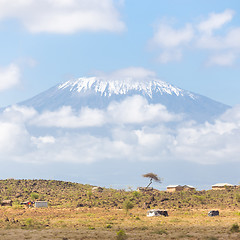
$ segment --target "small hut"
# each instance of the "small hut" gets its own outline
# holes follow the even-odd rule
[[[173,192],[180,191],[184,190],[184,187],[180,185],[171,185],[167,186],[167,192]]]
[[[92,190],[92,192],[103,192],[104,189],[101,187],[95,186],[97,187],[93,187]]]
[[[233,188],[234,186],[234,185],[227,183],[219,183],[212,185],[212,190],[223,190],[229,187],[229,188]]]

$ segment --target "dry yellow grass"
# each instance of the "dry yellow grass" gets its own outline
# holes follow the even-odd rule
[[[240,224],[240,215],[237,211],[229,210],[221,210],[219,217],[207,217],[208,209],[200,210],[193,210],[189,209],[183,210],[174,210],[168,209],[169,217],[146,217],[146,210],[140,209],[132,209],[127,217],[124,210],[116,209],[92,208],[55,208],[51,207],[46,209],[15,209],[11,207],[0,207],[0,240],[25,239],[59,239],[63,240],[82,239],[116,239],[117,231],[123,229],[126,233],[129,239],[204,239],[208,240],[225,239],[240,239],[240,233],[231,233],[230,228],[235,223]]]
[[[198,191],[169,193],[157,190],[142,192],[108,189],[104,188],[103,192],[96,192],[92,191],[92,186],[60,181],[36,180],[0,180],[0,200],[9,199],[13,200],[13,207],[0,207],[0,240],[13,240],[32,239],[36,240],[47,239],[53,240],[58,239],[62,240],[97,239],[117,239],[117,231],[124,230],[127,235],[128,239],[138,240],[145,239],[149,240],[154,239],[186,239],[190,240],[201,239],[205,240],[236,239],[240,240],[240,232],[230,230],[234,223],[240,225],[240,188],[227,189],[220,191]],[[50,207],[46,209],[24,208],[19,203],[27,200],[32,197],[32,193],[39,195],[39,199],[48,201]],[[147,212],[146,207],[168,210],[169,217],[146,217]],[[134,207],[128,214],[122,209],[126,200],[131,201]],[[220,216],[216,217],[207,217],[208,210],[220,210]]]

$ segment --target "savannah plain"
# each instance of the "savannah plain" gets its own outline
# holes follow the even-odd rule
[[[217,190],[182,192],[169,193],[157,190],[142,192],[110,189],[104,188],[102,192],[96,191],[92,191],[93,186],[61,181],[47,180],[17,180],[11,179],[7,180],[0,180],[0,201],[10,199],[14,202],[12,206],[0,206],[0,240],[25,239],[52,239],[67,240],[90,239],[133,239],[137,240],[144,239],[204,239],[208,240],[233,239],[240,239],[240,188],[227,188],[223,190]],[[29,208],[19,204],[30,199],[48,201],[50,207],[46,208]],[[146,214],[148,209],[159,209],[168,210],[169,217],[147,217]],[[219,210],[220,215],[215,217],[207,217],[208,210]]]

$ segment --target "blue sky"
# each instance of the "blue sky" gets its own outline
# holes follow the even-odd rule
[[[163,1],[159,0],[146,1],[128,0],[123,1],[119,0],[89,1],[87,5],[82,1],[70,1],[62,0],[56,1],[44,0],[38,5],[37,1],[29,0],[8,1],[0,0],[0,37],[1,41],[0,50],[0,80],[1,86],[0,106],[4,106],[22,101],[72,77],[77,77],[94,75],[96,71],[110,72],[129,67],[142,67],[155,72],[159,78],[182,88],[201,94],[230,105],[240,104],[240,97],[238,93],[240,89],[239,77],[240,67],[240,3],[236,0],[225,1],[221,0],[204,1],[182,0]],[[92,11],[91,24],[87,23],[87,14]],[[211,27],[199,30],[204,22]],[[11,77],[7,77],[3,73],[7,71],[11,72]],[[170,39],[176,39],[169,45]],[[204,42],[199,41],[205,37]],[[72,15],[77,15],[73,20]],[[156,37],[159,32],[160,37]],[[211,40],[216,42],[211,44]]]
[[[237,184],[239,180],[240,102],[240,0],[204,0],[200,1],[190,0],[150,0],[0,0],[0,107],[10,106],[0,113],[0,158],[1,164],[0,173],[1,177],[30,178],[50,178],[77,181],[84,183],[118,186],[146,184],[140,175],[148,171],[154,171],[165,179],[163,184],[186,184],[195,185],[199,188],[208,188],[217,182],[229,182]],[[229,105],[234,106],[213,122],[198,123],[190,121],[182,123],[163,106],[159,104],[151,105],[143,97],[135,96],[116,104],[112,103],[108,105],[115,111],[110,113],[108,109],[82,109],[77,112],[66,106],[55,111],[40,113],[34,109],[14,105],[69,79],[101,74],[105,76],[115,76],[135,70],[137,76],[146,75],[155,76],[178,87],[200,94]],[[159,115],[168,116],[176,122],[177,127],[173,129],[167,124],[172,122],[168,119],[156,123],[156,119]],[[130,111],[133,115],[133,122],[129,123],[124,117],[128,115]],[[109,132],[109,136],[98,134],[102,132]],[[125,120],[119,125],[119,116]],[[89,127],[89,119],[94,119],[93,123]],[[112,129],[107,125],[111,121]]]

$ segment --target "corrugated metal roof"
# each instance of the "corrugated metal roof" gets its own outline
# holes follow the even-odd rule
[[[171,185],[167,186],[167,188],[171,188],[182,187],[181,185]]]
[[[234,186],[232,184],[226,183],[218,183],[211,186],[214,187],[219,187],[230,186]]]
[[[190,185],[184,185],[184,187],[192,188],[196,188]]]
[[[179,185],[170,185],[168,186],[167,187],[167,188],[171,188],[182,187],[195,188],[193,186],[189,185],[183,185],[185,186]]]

